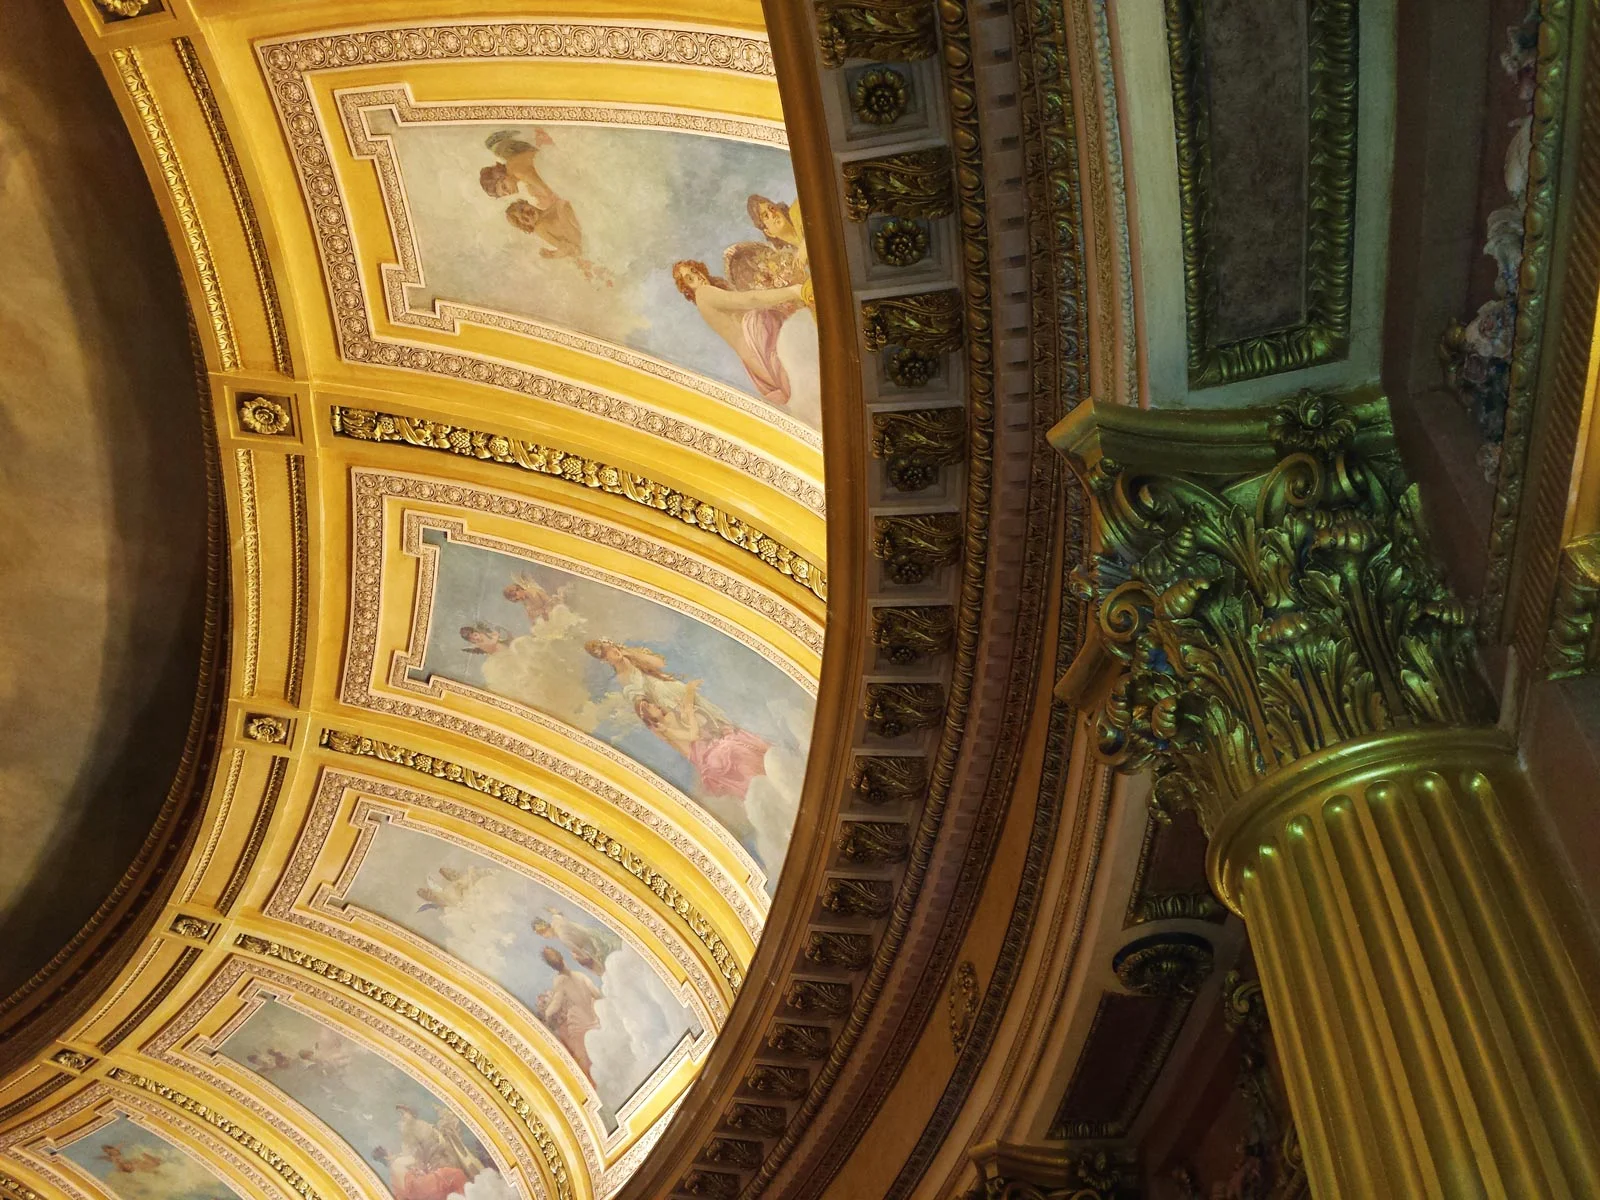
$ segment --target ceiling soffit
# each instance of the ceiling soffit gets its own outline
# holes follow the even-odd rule
[[[464,24],[400,4],[375,28],[370,5],[71,4],[135,134],[196,312],[218,437],[233,586],[228,694],[204,811],[151,934],[48,1051],[0,1080],[0,1176],[8,1191],[121,1196],[128,1163],[176,1192],[196,1187],[307,1199],[470,1183],[473,1196],[609,1196],[637,1169],[712,1056],[773,920],[791,953],[805,934],[798,889],[820,886],[821,833],[794,815],[838,805],[801,798],[819,695],[834,726],[852,727],[849,675],[861,650],[859,535],[837,536],[823,523],[822,380],[802,218],[758,6],[610,17],[603,4],[565,15]],[[822,668],[829,568],[845,582],[844,667]],[[849,756],[810,785],[838,797]],[[801,859],[791,899],[777,883],[787,854]]]

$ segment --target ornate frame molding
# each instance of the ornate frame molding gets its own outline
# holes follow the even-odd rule
[[[1187,325],[1189,386],[1197,390],[1335,361],[1346,353],[1350,336],[1355,224],[1358,54],[1358,0],[1310,0],[1307,16],[1308,56],[1308,163],[1303,321],[1284,329],[1215,345],[1210,334],[1219,284],[1206,229],[1216,219],[1210,189],[1211,157],[1208,110],[1205,97],[1202,30],[1206,0],[1164,0],[1177,145]]]

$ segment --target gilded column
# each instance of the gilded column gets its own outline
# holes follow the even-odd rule
[[[1061,694],[1097,711],[1100,751],[1127,770],[1153,769],[1158,807],[1194,807],[1210,838],[1209,871],[1217,895],[1247,922],[1283,1063],[1312,1191],[1317,1197],[1600,1197],[1600,977],[1584,925],[1564,918],[1563,899],[1519,823],[1531,800],[1511,742],[1493,725],[1492,702],[1478,674],[1467,615],[1446,587],[1425,546],[1415,495],[1395,458],[1381,401],[1349,402],[1304,393],[1273,410],[1219,417],[1082,407],[1052,434],[1094,493],[1103,548],[1080,582],[1098,605],[1098,635],[1062,681]]]

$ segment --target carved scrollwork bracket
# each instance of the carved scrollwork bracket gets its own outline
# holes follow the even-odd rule
[[[848,161],[842,165],[845,193],[846,214],[852,221],[863,222],[873,215],[928,219],[950,215],[955,209],[955,189],[952,157],[948,147],[938,147],[875,158]]]
[[[939,467],[964,461],[966,449],[966,413],[957,406],[937,409],[880,412],[873,415],[872,454],[886,461],[888,482],[898,491],[920,491],[937,482]]]
[[[933,513],[875,517],[874,532],[874,553],[884,562],[887,575],[893,582],[908,586],[923,582],[941,567],[955,563],[961,555],[963,531],[959,513]]]
[[[850,59],[870,59],[894,61],[912,61],[932,57],[939,49],[933,0],[823,0],[817,7],[821,56],[824,66],[837,69]]]
[[[954,607],[947,605],[898,607],[883,606],[873,609],[872,640],[888,661],[898,665],[908,665],[948,651],[952,645],[955,629]]]
[[[1248,418],[1261,444],[1249,453],[1245,417],[1233,416],[1222,436],[1179,443],[1170,414],[1161,430],[1175,443],[1162,452],[1126,435],[1139,420],[1084,406],[1050,435],[1058,448],[1066,449],[1093,492],[1104,548],[1078,582],[1097,609],[1097,637],[1070,669],[1060,688],[1097,709],[1099,753],[1125,771],[1154,768],[1158,811],[1193,806],[1209,835],[1236,799],[1299,758],[1369,735],[1406,727],[1482,725],[1493,720],[1493,705],[1479,675],[1468,613],[1449,591],[1426,546],[1417,496],[1392,452],[1368,452],[1386,439],[1358,438],[1357,410],[1333,397],[1303,393]],[[1144,470],[1129,460],[1129,446],[1158,464]],[[1091,430],[1096,419],[1108,423],[1104,438]],[[1239,470],[1252,453],[1256,470]]]

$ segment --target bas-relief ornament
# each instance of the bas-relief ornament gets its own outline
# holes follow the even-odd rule
[[[979,1002],[978,998],[979,988],[974,963],[963,960],[958,966],[952,979],[948,995],[949,1025],[953,1049],[959,1054],[970,1033],[978,1012]]]
[[[836,848],[841,858],[849,862],[859,864],[890,864],[904,861],[909,853],[909,828],[904,822],[856,821],[845,821],[836,843]]]
[[[1132,910],[1129,924],[1141,924],[1156,921],[1182,919],[1189,920],[1218,921],[1226,917],[1226,908],[1207,890],[1160,892],[1140,895]]]
[[[51,1056],[51,1061],[76,1073],[82,1073],[94,1065],[98,1060],[93,1056],[83,1052],[70,1049],[63,1049]]]
[[[945,693],[942,685],[933,683],[867,683],[864,715],[868,729],[879,737],[896,738],[921,730],[935,728],[945,717]]]
[[[712,534],[750,553],[822,599],[826,599],[826,583],[822,569],[765,532],[706,501],[608,464],[516,437],[406,416],[335,406],[331,415],[335,434],[370,442],[395,442],[510,466],[582,487],[620,496]]]
[[[163,11],[161,0],[94,0],[95,5],[104,15],[108,24]]]
[[[690,1196],[710,1200],[736,1200],[740,1191],[740,1176],[724,1172],[695,1169],[688,1173],[680,1186],[682,1191]]]
[[[215,934],[217,923],[187,914],[178,914],[172,921],[169,927],[170,932],[185,937],[203,941],[207,941]]]
[[[923,490],[937,481],[940,467],[962,462],[966,456],[966,418],[964,410],[958,407],[920,410],[892,410],[873,414],[871,451],[875,457],[886,460],[886,476],[896,491],[911,492]]]
[[[1117,953],[1113,962],[1113,969],[1119,981],[1133,994],[1153,997],[1192,997],[1213,969],[1214,954],[1210,943],[1203,938],[1181,933],[1155,935],[1132,942]]]
[[[1562,551],[1544,664],[1550,679],[1570,678],[1600,669],[1600,625],[1596,618],[1600,611],[1600,534],[1569,543]]]
[[[782,1108],[747,1102],[736,1102],[729,1108],[723,1123],[730,1129],[772,1137],[781,1135],[787,1124],[787,1115]]]
[[[251,740],[272,745],[283,745],[288,743],[290,732],[290,723],[288,719],[273,714],[251,713],[245,716],[243,726],[244,735]]]
[[[766,1045],[770,1050],[809,1059],[821,1059],[826,1057],[832,1044],[832,1037],[827,1027],[823,1026],[778,1022],[769,1031],[766,1037]]]
[[[908,665],[948,652],[952,646],[955,632],[955,610],[949,605],[925,606],[877,606],[872,611],[872,641],[888,661],[897,665]]]
[[[924,582],[940,568],[954,564],[961,557],[964,531],[960,514],[952,512],[882,516],[874,518],[874,554],[884,562],[886,574],[894,583],[909,586]]]
[[[822,0],[817,5],[817,20],[822,64],[831,69],[840,68],[848,59],[874,59],[894,61],[912,61],[932,57],[939,47],[933,0]]]
[[[249,432],[263,436],[278,436],[290,433],[292,429],[292,422],[288,405],[284,398],[256,393],[240,394],[237,399],[237,412],[241,427]]]
[[[1492,720],[1492,703],[1475,669],[1476,655],[1465,609],[1450,593],[1426,548],[1415,490],[1392,457],[1368,457],[1354,450],[1355,421],[1344,404],[1304,392],[1277,407],[1268,431],[1279,461],[1267,474],[1229,482],[1134,471],[1103,459],[1090,472],[1105,548],[1081,579],[1085,595],[1097,605],[1100,649],[1115,668],[1115,679],[1097,714],[1099,751],[1125,772],[1154,767],[1158,811],[1192,804],[1210,834],[1232,802],[1267,776],[1304,756],[1355,738],[1401,727],[1483,724]]]
[[[712,1165],[748,1170],[758,1167],[763,1157],[761,1142],[740,1138],[732,1138],[718,1136],[709,1141],[701,1160]]]
[[[835,876],[829,878],[824,888],[822,907],[824,911],[840,916],[855,916],[875,919],[886,916],[892,907],[893,889],[890,881],[879,879],[861,879]],[[902,835],[900,858],[906,853]]]
[[[878,350],[890,347],[905,347],[929,356],[950,353],[960,349],[963,339],[963,297],[956,288],[936,291],[862,301],[861,308],[863,336],[867,350]]]
[[[1037,1151],[1030,1147],[1009,1148],[1001,1146],[991,1148],[992,1159],[980,1165],[980,1182],[965,1194],[964,1200],[1133,1200],[1143,1194],[1136,1164],[1115,1157],[1107,1150],[1090,1150],[1069,1156],[1056,1151]]]
[[[905,114],[910,102],[910,85],[905,75],[894,68],[880,65],[864,71],[857,79],[851,89],[851,107],[856,119],[864,124],[886,126],[894,124]]]
[[[846,214],[852,221],[861,222],[876,214],[905,218],[928,219],[950,215],[955,211],[954,168],[950,151],[946,146],[931,149],[905,152],[879,158],[851,160],[842,164]]]
[[[1211,188],[1212,149],[1201,0],[1164,0],[1177,148],[1190,387],[1198,389],[1288,371],[1343,358],[1349,343],[1355,241],[1358,0],[1312,0],[1307,9],[1308,175],[1304,250],[1303,319],[1291,327],[1219,343],[1212,329],[1216,317],[1219,267],[1207,232],[1219,218]]]
[[[875,806],[915,803],[926,795],[928,788],[928,772],[926,760],[920,757],[901,755],[863,755],[856,758],[852,768],[851,789],[855,798],[864,803]]]
[[[930,247],[929,229],[924,221],[899,217],[891,217],[878,226],[872,237],[871,244],[876,258],[885,265],[904,268],[918,264],[927,254]]]
[[[799,978],[791,980],[785,991],[785,1004],[796,1012],[809,1013],[820,1013],[832,1016],[841,1016],[848,1012],[852,1005],[852,993],[848,984],[837,982]]]
[[[809,1088],[809,1076],[803,1068],[774,1066],[766,1064],[757,1064],[746,1074],[745,1085],[748,1090],[763,1095],[769,1095],[789,1099],[796,1099],[805,1095]]]
[[[809,934],[804,950],[804,956],[808,961],[817,965],[835,967],[847,970],[858,970],[864,968],[871,960],[873,949],[872,939],[866,935],[813,929]]]
[[[18,1200],[47,1200],[44,1196],[25,1184],[11,1176],[0,1172],[0,1193]]]

